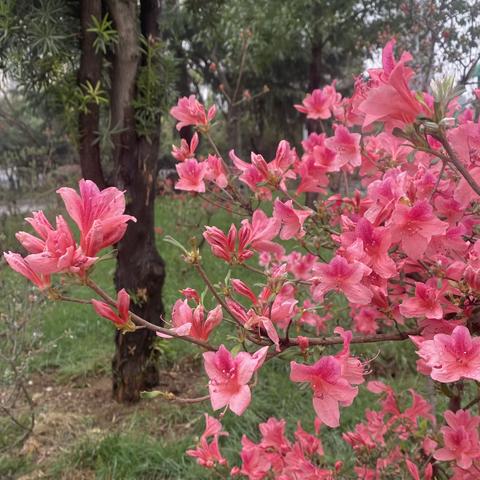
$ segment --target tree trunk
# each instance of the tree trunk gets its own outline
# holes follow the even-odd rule
[[[190,86],[190,80],[188,71],[187,66],[187,61],[185,53],[182,48],[177,48],[175,53],[176,57],[179,61],[179,72],[177,84],[177,89],[180,97],[184,96],[188,97],[192,94]],[[178,133],[181,139],[184,139],[190,144],[192,138],[194,134],[194,129],[192,125],[188,125],[180,129]]]
[[[117,170],[117,186],[127,191],[127,213],[137,217],[137,223],[130,223],[125,236],[117,245],[118,259],[115,281],[117,289],[125,288],[134,300],[132,310],[150,322],[159,325],[164,312],[161,295],[165,276],[164,264],[155,247],[154,218],[155,185],[157,173],[159,140],[159,118],[156,130],[147,138],[138,136],[135,127],[135,112],[133,104],[137,74],[141,60],[139,45],[138,16],[137,2],[133,0],[108,0],[108,5],[118,33],[118,39],[113,62],[111,100],[112,124],[121,127],[121,132],[114,137],[114,159]],[[124,335],[116,332],[116,351],[112,362],[113,374],[113,397],[121,402],[134,402],[139,399],[141,391],[158,384],[158,373],[152,346],[156,335],[145,329]],[[158,35],[157,23],[159,12],[159,2],[155,0],[141,1],[141,24],[144,37],[155,39]]]
[[[106,183],[104,177],[101,164],[100,147],[97,137],[97,133],[99,130],[99,119],[100,117],[99,106],[96,102],[90,102],[86,105],[87,111],[79,111],[79,153],[82,176],[93,181],[102,189],[106,187]],[[100,21],[102,17],[102,0],[81,0],[80,5],[81,41],[80,39],[81,54],[78,78],[78,83],[81,88],[89,82],[93,87],[101,80],[102,56],[96,53],[93,45],[96,35],[94,32],[89,32],[86,30],[92,26],[92,17],[96,18]]]

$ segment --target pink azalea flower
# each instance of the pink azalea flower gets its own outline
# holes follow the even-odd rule
[[[49,230],[45,241],[37,239],[37,243],[33,245],[34,236],[24,232],[17,233],[17,238],[28,251],[31,247],[31,254],[26,257],[26,261],[35,272],[45,275],[61,272],[82,273],[93,265],[97,259],[96,257],[88,257],[83,253],[82,248],[78,246],[67,223],[63,217],[59,215],[56,222],[56,229]],[[39,252],[39,246],[43,243],[43,250]]]
[[[325,146],[336,153],[334,164],[335,163],[337,170],[338,170],[347,165],[352,168],[360,166],[362,160],[360,146],[360,141],[361,135],[357,133],[352,133],[345,127],[341,125],[335,125],[335,131],[334,136],[326,139],[325,142]]]
[[[232,279],[231,282],[234,290],[241,295],[249,299],[257,309],[251,309],[247,312],[235,302],[232,301],[232,311],[238,320],[243,324],[245,328],[250,330],[263,328],[268,336],[276,346],[277,351],[280,351],[279,341],[279,337],[274,325],[280,310],[281,309],[281,316],[282,320],[287,322],[293,317],[294,313],[289,316],[285,309],[283,304],[280,308],[278,303],[283,301],[282,291],[276,296],[273,304],[268,303],[271,292],[265,287],[258,298],[245,283],[237,279]]]
[[[271,192],[269,188],[258,184],[262,184],[268,180],[268,167],[262,157],[256,158],[252,152],[252,163],[248,163],[242,160],[237,156],[235,154],[233,149],[229,153],[230,158],[235,166],[241,173],[239,180],[246,184],[252,192],[255,192],[260,198],[271,199]],[[257,162],[253,162],[255,158]],[[262,169],[258,167],[262,165]]]
[[[259,302],[257,297],[247,284],[245,284],[242,280],[238,279],[231,279],[231,283],[234,290],[241,295],[247,298],[255,305]]]
[[[433,477],[433,467],[431,463],[427,463],[427,464],[424,469],[423,476],[420,476],[420,472],[417,466],[411,461],[408,458],[404,461],[406,461],[407,468],[413,480],[431,480]]]
[[[272,417],[265,422],[259,424],[259,428],[262,438],[260,445],[262,448],[269,449],[273,449],[280,453],[286,453],[291,447],[290,443],[285,435],[286,420],[278,420]]]
[[[206,226],[203,235],[210,246],[213,254],[229,263],[241,263],[249,258],[253,255],[253,251],[246,249],[251,239],[251,228],[249,224],[243,224],[237,233],[237,228],[232,224],[227,235],[218,228],[214,227]]]
[[[225,301],[229,309],[229,310],[235,318],[237,320],[243,325],[244,325],[248,322],[249,318],[247,312],[242,305],[241,305],[228,296],[225,300]]]
[[[307,280],[311,278],[312,274],[312,269],[316,262],[316,256],[310,253],[303,255],[296,251],[295,250],[281,260],[286,261],[287,265],[287,270],[293,274],[296,279],[303,280]]]
[[[337,153],[335,150],[328,148],[327,144],[327,140],[326,138],[314,146],[311,155],[314,161],[315,165],[323,169],[327,172],[332,172],[339,171],[340,167],[337,160]],[[329,140],[333,141],[334,137]],[[307,155],[307,159],[308,158],[310,155]]]
[[[98,315],[111,321],[117,326],[122,326],[128,323],[130,314],[129,315],[130,298],[128,294],[125,289],[121,289],[117,295],[117,301],[116,306],[118,313],[113,310],[109,305],[101,301],[93,299],[91,301],[92,305],[94,309]]]
[[[340,416],[339,405],[346,406],[351,405],[358,392],[357,387],[352,387],[346,379],[342,377],[341,373],[342,369],[341,362],[334,357],[330,356],[321,357],[314,365],[305,365],[292,361],[291,368],[290,379],[294,382],[305,382],[310,383],[314,393],[313,404],[316,413],[322,422],[333,428],[338,427]]]
[[[478,123],[471,122],[448,130],[447,136],[449,141],[452,145],[458,156],[460,161],[470,168],[474,167],[469,171],[474,178],[478,178],[479,172],[478,166],[476,167],[480,143],[480,131]],[[462,196],[466,193],[468,197],[474,193],[462,177],[456,187],[454,197],[458,195]],[[462,193],[460,186],[465,186],[467,191]]]
[[[278,144],[275,157],[269,164],[269,170],[273,173],[279,175],[284,181],[286,177],[287,178],[295,178],[295,175],[288,171],[289,169],[298,159],[295,149],[290,146],[289,142],[285,140],[281,140]]]
[[[351,385],[358,385],[364,383],[365,379],[364,378],[365,370],[364,366],[359,359],[350,355],[350,344],[353,336],[351,331],[346,331],[341,327],[336,327],[334,330],[335,333],[341,336],[344,343],[343,349],[334,356],[340,362],[341,368],[341,374]]]
[[[200,302],[200,297],[198,293],[195,289],[191,288],[186,288],[182,290],[180,290],[180,293],[185,296],[185,298],[194,300],[195,303],[199,304]]]
[[[473,291],[478,292],[480,291],[480,268],[475,268],[468,264],[464,271],[463,276],[464,280]]]
[[[251,190],[258,193],[261,198],[271,198],[271,193],[270,188],[279,189],[286,192],[286,180],[296,178],[295,174],[290,168],[297,159],[295,149],[291,148],[287,141],[283,140],[278,144],[276,155],[274,159],[267,163],[262,155],[251,153],[251,163],[245,162],[235,155],[232,149],[229,154],[231,159],[235,166],[241,173],[239,180],[248,185]]]
[[[176,167],[179,177],[179,181],[175,184],[175,188],[178,190],[192,191],[201,193],[205,193],[205,186],[204,179],[207,173],[208,166],[206,162],[197,162],[195,158],[190,158],[181,163],[177,164]]]
[[[298,322],[301,324],[306,324],[310,325],[315,328],[317,336],[321,331],[326,331],[326,323],[333,318],[330,313],[323,316],[321,316],[309,310],[311,308],[315,306],[315,304],[306,299],[303,304],[302,309],[302,314]]]
[[[276,198],[274,205],[274,217],[278,219],[278,221],[282,223],[282,227],[280,231],[280,238],[283,240],[287,240],[293,238],[302,238],[305,234],[303,227],[304,222],[313,212],[309,209],[294,209],[293,206],[292,200],[287,201],[284,203],[277,199]]]
[[[480,445],[478,433],[478,429],[480,422],[480,417],[472,417],[468,411],[458,410],[457,412],[447,411],[443,414],[448,426],[442,427],[441,431],[443,436],[444,447],[435,451],[433,455],[435,459],[442,461],[455,461],[457,466],[463,469],[470,469],[474,460],[480,457]]]
[[[417,353],[420,357],[431,370],[430,376],[435,380],[444,383],[448,383],[457,381],[462,378],[469,378],[475,380],[480,381],[480,338],[476,337],[472,338],[469,331],[466,327],[460,325],[455,327],[451,335],[443,334],[438,334],[433,337],[433,340],[426,340],[420,343],[420,347]]]
[[[327,170],[322,165],[318,165],[313,157],[304,159],[294,168],[300,178],[300,182],[297,189],[297,194],[305,192],[313,192],[324,193],[329,182],[329,178],[326,174]]]
[[[273,323],[277,325],[281,328],[286,328],[293,317],[297,312],[297,306],[298,300],[294,297],[295,292],[291,284],[285,284],[278,294],[274,296],[273,304],[271,306],[266,304],[263,312],[264,315],[269,316]]]
[[[199,443],[195,449],[187,450],[186,454],[191,457],[196,458],[198,464],[206,468],[213,468],[218,465],[227,465],[227,461],[220,453],[218,441],[220,436],[229,436],[227,432],[222,431],[222,425],[218,420],[205,414],[206,427],[204,433],[201,435]],[[208,443],[209,437],[213,437],[212,441]]]
[[[412,405],[404,410],[401,417],[408,420],[414,424],[418,424],[419,420],[428,419],[432,424],[436,424],[436,420],[432,412],[432,405],[428,402],[419,394],[413,389],[409,389],[409,393],[411,394],[412,398]]]
[[[219,304],[212,310],[207,313],[206,319],[203,306],[198,305],[193,312],[192,325],[189,335],[200,340],[208,340],[211,333],[221,322],[223,318],[222,308]]]
[[[374,307],[366,306],[361,308],[356,312],[352,313],[353,321],[354,321],[355,331],[366,334],[374,334],[377,330],[378,327],[377,320],[382,317],[379,311]]]
[[[315,268],[314,284],[312,288],[313,297],[315,301],[320,301],[327,292],[332,291],[338,291],[344,293],[348,300],[354,304],[363,305],[369,304],[372,299],[373,295],[372,291],[368,288],[360,283],[363,277],[370,274],[371,270],[366,266],[359,262],[350,263],[344,258],[337,255],[331,260],[329,264],[318,264]]]
[[[384,75],[381,75],[377,85],[369,90],[364,101],[360,104],[358,108],[365,116],[363,124],[364,128],[369,126],[376,121],[384,122],[389,130],[396,126],[402,127],[405,124],[412,123],[423,108],[422,104],[415,98],[415,94],[409,90],[408,83],[413,74],[412,70],[405,66],[405,61],[409,58],[404,58],[395,65],[390,72],[391,65],[386,71],[384,68]]]
[[[439,220],[432,212],[432,206],[426,201],[421,201],[410,207],[399,202],[394,211],[389,224],[392,237],[400,242],[402,249],[412,260],[418,260],[424,253],[433,235],[444,235],[448,227],[448,224]]]
[[[469,206],[470,202],[478,200],[478,194],[475,192],[473,190],[465,179],[462,176],[457,185],[454,195],[454,200],[464,209]],[[469,170],[470,174],[474,180],[478,183],[480,180],[480,167],[474,167]],[[480,150],[480,135],[479,133],[476,148]],[[470,158],[470,151],[469,156]]]
[[[334,478],[332,470],[325,470],[314,465],[311,460],[306,457],[304,452],[301,448],[299,444],[294,444],[292,450],[285,455],[285,467],[282,472],[286,475],[276,478],[283,480],[291,479],[314,480],[329,480]]]
[[[281,223],[277,217],[269,218],[262,210],[258,209],[253,212],[251,223],[251,225],[247,219],[242,220],[242,225],[243,225],[251,229],[251,236],[249,242],[252,249],[261,252],[269,252],[279,255],[283,254],[283,247],[272,241],[278,234],[281,226]]]
[[[3,255],[6,261],[13,270],[27,278],[29,280],[41,290],[43,290],[50,287],[51,284],[50,275],[46,275],[35,272],[24,258],[20,254],[11,252],[4,252]]]
[[[472,466],[468,469],[463,469],[457,466],[453,466],[453,475],[450,480],[478,480],[478,468],[476,464],[472,464]]]
[[[374,227],[367,219],[362,217],[358,222],[355,231],[357,238],[361,239],[363,243],[363,248],[367,256],[366,264],[370,266],[377,274],[386,279],[393,277],[397,271],[395,263],[388,255],[388,251],[392,243],[390,231],[382,227]]]
[[[219,305],[209,312],[205,319],[205,310],[203,306],[199,305],[193,310],[188,304],[188,299],[182,300],[178,299],[175,303],[172,309],[172,324],[173,328],[170,330],[180,335],[188,335],[194,338],[205,341],[208,340],[211,333],[221,322],[223,318],[222,309]],[[157,335],[164,338],[170,338],[169,335],[157,332]]]
[[[321,440],[317,437],[305,431],[302,427],[299,420],[297,423],[297,428],[294,434],[297,441],[301,448],[307,455],[311,456],[316,454],[317,455],[323,456],[324,452]]]
[[[259,369],[264,361],[269,347],[262,348],[252,355],[246,352],[240,352],[234,357],[222,344],[217,352],[207,352],[203,354],[205,369],[210,380],[209,385],[209,390],[211,403],[214,410],[227,406],[237,415],[242,415],[248,406],[251,400],[251,393],[248,383],[251,379],[255,371]]]
[[[426,437],[422,442],[422,448],[423,452],[427,455],[432,455],[437,446],[437,442],[432,439],[428,437]]]
[[[219,187],[223,189],[227,187],[228,183],[227,174],[224,165],[223,160],[219,157],[215,155],[209,155],[206,161],[207,167],[205,178],[215,183]]]
[[[232,476],[239,473],[248,477],[249,480],[263,480],[271,469],[271,463],[262,448],[252,442],[244,435],[242,438],[242,450],[240,454],[242,462],[242,466],[241,470],[237,468],[232,469]]]
[[[370,449],[385,445],[385,441],[384,437],[388,430],[383,413],[370,410],[366,410],[365,415],[366,419],[366,423],[360,423],[356,425],[354,431],[347,432],[342,435],[343,439],[355,450]]]
[[[337,93],[334,86],[327,86],[322,89],[314,89],[311,94],[307,94],[301,105],[297,104],[293,106],[302,113],[306,114],[308,119],[329,119],[332,115],[332,109],[340,102],[341,98],[340,94]]]
[[[172,144],[172,156],[178,161],[182,162],[190,158],[195,158],[195,151],[199,143],[199,137],[197,132],[195,132],[190,142],[190,146],[185,139],[182,138],[180,148]]]
[[[246,329],[252,329],[255,327],[262,327],[266,332],[268,336],[275,346],[277,351],[280,351],[279,337],[271,318],[261,315],[256,314],[253,310],[250,310],[248,320],[244,325]]]
[[[438,289],[436,286],[437,279],[432,278],[426,284],[419,282],[415,282],[415,296],[409,298],[402,302],[399,308],[401,314],[406,317],[424,317],[432,319],[439,319],[443,318],[443,310],[441,304],[441,300],[445,301],[443,294],[446,288]]]
[[[77,225],[80,231],[80,244],[85,255],[91,257],[103,249],[118,242],[124,235],[127,228],[127,221],[137,221],[134,217],[124,214],[125,208],[125,197],[123,192],[114,187],[110,187],[100,191],[93,181],[81,179],[79,183],[80,195],[73,189],[64,187],[57,190],[64,202],[68,213]]]
[[[192,125],[200,127],[206,128],[216,115],[216,107],[214,106],[210,107],[207,114],[204,107],[201,103],[197,101],[194,95],[187,97],[183,97],[179,99],[177,105],[170,109],[170,115],[174,117],[178,122],[175,129],[179,130],[186,126]]]
[[[34,229],[37,234],[39,235],[40,239],[24,232],[19,232],[16,236],[29,253],[39,253],[43,251],[45,247],[44,241],[46,241],[50,232],[55,230],[46,217],[43,211],[32,212],[33,216],[25,219]],[[19,235],[24,238],[19,238]]]
[[[82,273],[88,269],[97,260],[96,257],[87,257],[83,252],[82,248],[78,246],[68,225],[62,216],[57,216],[55,229],[48,223],[42,213],[36,212],[33,218],[27,219],[37,231],[42,238],[38,238],[25,232],[17,232],[16,237],[20,242],[30,253],[26,258],[28,265],[38,274],[47,275],[60,272]],[[38,222],[41,217],[42,226],[40,228]]]
[[[379,77],[385,81],[387,81],[394,70],[397,63],[394,56],[394,48],[396,43],[396,39],[392,38],[385,46],[382,51],[382,65],[383,69],[379,71]],[[405,63],[412,60],[412,55],[408,52],[403,52],[400,59],[398,63]]]
[[[48,235],[43,239],[39,239],[39,238],[29,233],[22,231],[20,231],[15,234],[16,238],[29,253],[42,253],[45,249],[45,240],[47,239]],[[54,231],[53,226],[50,231],[50,232]]]

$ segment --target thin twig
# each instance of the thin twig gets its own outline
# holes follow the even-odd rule
[[[468,410],[469,409],[478,403],[480,403],[480,396],[478,396],[471,401],[464,407],[461,409],[466,410]]]
[[[419,329],[409,331],[394,333],[354,336],[352,337],[351,344],[356,344],[375,343],[387,341],[400,341],[407,340],[411,336],[417,335],[421,333]],[[339,336],[332,336],[328,337],[313,337],[309,338],[307,337],[310,345],[317,345],[324,346],[341,344],[345,341]],[[280,343],[285,347],[295,346],[299,346],[300,343],[297,338],[290,338],[287,343],[287,339],[281,339]]]
[[[463,164],[451,146],[443,132],[435,136],[435,138],[440,141],[442,145],[447,153],[450,161],[464,178],[473,190],[480,196],[480,187],[473,177],[472,177],[467,168]]]

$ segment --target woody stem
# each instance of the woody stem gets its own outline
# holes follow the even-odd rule
[[[458,171],[464,178],[474,191],[480,196],[480,187],[471,175],[468,170],[458,157],[456,153],[451,146],[443,131],[439,135],[435,135],[435,137],[441,143],[448,155],[448,159],[455,167]]]
[[[202,267],[199,263],[193,265],[207,286],[216,299],[225,310],[241,329],[246,331],[247,338],[252,342],[258,344],[263,344],[263,343],[248,333],[245,328],[232,311],[224,300],[216,290]]]
[[[351,344],[356,344],[375,343],[387,341],[400,341],[407,340],[412,335],[417,335],[421,333],[419,329],[409,331],[394,333],[354,336],[352,337]],[[317,345],[324,346],[341,344],[345,341],[339,336],[331,336],[329,337],[307,337],[308,339],[309,345]],[[279,343],[285,348],[295,346],[299,346],[298,338],[285,339]]]
[[[207,342],[188,336],[182,336],[170,330],[153,324],[134,313],[130,311],[130,315],[135,324],[142,326],[152,331],[160,333],[186,341],[197,345],[209,351],[216,351],[217,347],[213,346]],[[95,292],[111,306],[116,308],[116,301],[111,297],[99,286],[95,282],[89,278],[87,278],[84,283]]]

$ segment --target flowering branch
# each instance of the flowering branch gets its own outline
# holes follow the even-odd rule
[[[135,323],[152,331],[166,335],[168,337],[174,337],[197,345],[209,351],[216,351],[217,348],[204,341],[192,337],[187,335],[182,335],[165,328],[153,324],[134,313],[129,311],[130,316]],[[117,302],[112,298],[88,276],[85,280],[85,284],[95,292],[111,306],[116,307]]]
[[[480,196],[480,187],[468,170],[458,157],[454,150],[450,144],[443,131],[442,131],[437,135],[435,135],[435,138],[440,141],[440,142],[446,151],[447,152],[449,161],[451,162],[475,192]]]
[[[374,343],[390,341],[401,341],[408,340],[412,336],[419,335],[422,331],[418,329],[392,334],[388,333],[384,333],[369,335],[364,335],[352,336],[350,343],[353,344],[359,344]],[[332,336],[330,337],[307,337],[309,345],[325,346],[343,344],[343,338],[336,336]],[[281,345],[287,348],[291,346],[299,346],[301,342],[299,342],[298,338],[291,338],[289,339],[285,338],[280,341]]]

